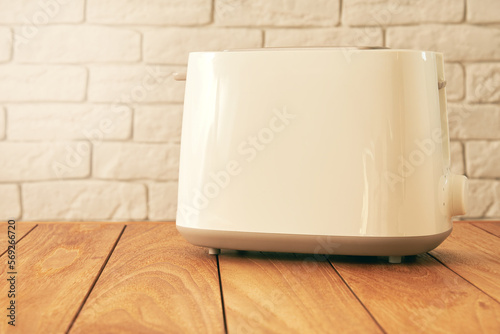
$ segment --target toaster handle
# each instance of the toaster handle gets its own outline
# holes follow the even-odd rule
[[[445,166],[450,167],[450,145],[449,138],[448,121],[447,112],[446,91],[445,87],[446,83],[444,71],[444,66],[443,55],[439,53],[436,54],[437,77],[438,81],[437,85],[439,97],[440,116],[441,122],[441,126],[442,148],[443,159]]]

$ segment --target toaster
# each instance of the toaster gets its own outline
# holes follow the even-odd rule
[[[279,48],[190,53],[186,75],[176,77],[186,81],[181,143],[178,200],[176,224],[178,231],[192,244],[209,248],[210,254],[218,254],[221,249],[349,255],[389,256],[390,262],[399,262],[402,256],[420,254],[434,249],[452,232],[452,216],[465,214],[467,177],[451,173],[443,55],[437,52],[375,48],[322,48]]]

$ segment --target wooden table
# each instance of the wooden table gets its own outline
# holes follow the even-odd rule
[[[16,272],[16,327],[7,325],[7,312],[9,283],[7,279],[7,224],[3,222],[0,240],[3,250],[1,257],[1,333],[224,333],[400,333],[500,333],[500,222],[456,222],[452,235],[438,248],[430,253],[408,258],[401,264],[387,264],[387,258],[333,256],[329,257],[293,254],[224,251],[218,256],[209,256],[206,249],[189,245],[177,232],[173,223],[43,223],[35,224],[17,222]]]

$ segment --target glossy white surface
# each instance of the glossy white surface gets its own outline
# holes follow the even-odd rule
[[[182,132],[177,225],[186,227],[216,230],[273,233],[349,236],[417,236],[441,233],[451,228],[451,215],[464,213],[465,181],[450,174],[445,88],[438,90],[438,81],[444,82],[442,56],[433,52],[398,50],[349,50],[326,48],[322,49],[278,49],[274,50],[191,53],[189,57]]]

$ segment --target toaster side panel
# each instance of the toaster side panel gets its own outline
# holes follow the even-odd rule
[[[177,223],[180,227],[239,232],[345,236],[419,236],[443,233],[451,228],[450,216],[442,210],[440,183],[450,170],[444,162],[439,134],[441,130],[435,56],[429,52],[363,51],[346,56],[342,51],[323,51],[291,52],[193,53],[189,60],[184,112],[179,183],[179,201]]]

